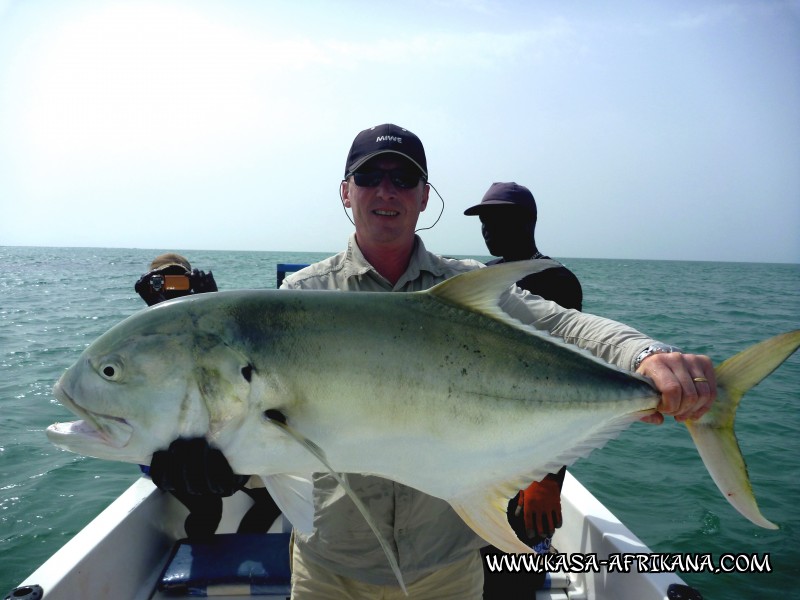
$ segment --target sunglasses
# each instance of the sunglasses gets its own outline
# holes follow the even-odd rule
[[[385,176],[388,176],[392,184],[399,189],[411,189],[417,186],[422,176],[417,172],[401,169],[384,170],[380,169],[360,171],[353,172],[353,176],[355,184],[360,187],[375,187],[379,185]]]

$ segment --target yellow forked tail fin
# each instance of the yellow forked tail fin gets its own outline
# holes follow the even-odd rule
[[[734,431],[735,414],[742,396],[771,373],[800,346],[800,329],[771,338],[752,346],[722,363],[715,370],[718,388],[718,397],[711,410],[699,420],[686,422],[699,453],[715,483],[726,498],[740,513],[756,525],[770,529],[778,529],[776,525],[761,515],[754,497],[746,467]]]

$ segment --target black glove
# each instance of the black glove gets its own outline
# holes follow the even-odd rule
[[[135,290],[148,306],[152,306],[166,300],[166,297],[163,289],[155,290],[153,288],[150,284],[150,279],[154,272],[151,271],[141,276],[134,286]]]
[[[154,452],[150,468],[150,476],[155,484],[160,489],[183,495],[197,496],[206,495],[224,497],[230,496],[243,486],[249,478],[249,475],[238,475],[233,472],[227,460],[220,450],[211,447],[204,438],[193,438],[189,439],[178,439],[172,442],[167,450]]]
[[[266,533],[270,528],[281,512],[277,505],[270,495],[266,488],[243,488],[243,491],[252,499],[254,503],[242,519],[236,533]]]
[[[207,274],[197,269],[194,269],[189,276],[192,290],[194,294],[219,291],[212,273],[210,270]]]

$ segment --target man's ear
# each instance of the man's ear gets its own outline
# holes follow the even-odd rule
[[[341,185],[341,189],[340,189],[343,206],[346,208],[351,208],[349,197],[349,186],[347,180],[342,180]]]
[[[426,208],[429,200],[430,185],[426,183],[423,190],[423,199],[420,208],[420,212],[424,212]]]

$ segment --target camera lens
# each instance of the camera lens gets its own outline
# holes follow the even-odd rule
[[[155,274],[150,277],[150,286],[153,291],[158,292],[163,288],[164,283],[164,279],[162,275],[158,274]]]

